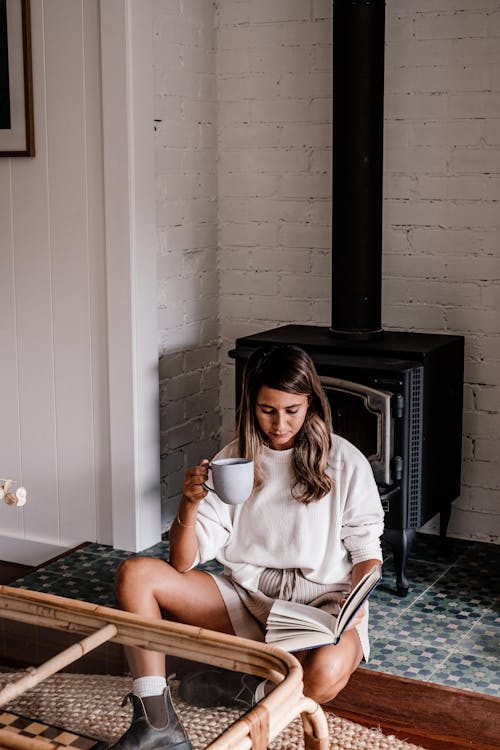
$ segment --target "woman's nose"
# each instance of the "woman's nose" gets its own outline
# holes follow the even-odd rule
[[[284,426],[285,422],[285,416],[279,413],[278,412],[275,416],[274,424],[275,428],[280,429]]]

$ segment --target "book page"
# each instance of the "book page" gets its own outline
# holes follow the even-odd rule
[[[290,601],[276,600],[274,603],[267,620],[267,632],[277,629],[285,629],[291,631],[303,631],[305,630],[318,631],[332,635],[332,631],[335,625],[336,618],[320,609],[308,605]]]
[[[306,650],[332,644],[333,640],[331,633],[315,631],[299,631],[287,636],[280,637],[275,640],[268,641],[266,635],[266,642],[277,647],[290,652]]]

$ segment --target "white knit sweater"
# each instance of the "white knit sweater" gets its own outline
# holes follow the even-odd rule
[[[382,559],[379,538],[383,530],[383,511],[370,465],[362,453],[344,438],[334,435],[328,471],[335,484],[333,491],[319,500],[306,505],[294,500],[290,491],[293,484],[291,461],[293,449],[277,451],[264,447],[260,460],[264,475],[263,485],[242,505],[232,506],[225,504],[211,491],[200,505],[196,525],[199,548],[196,564],[216,558],[224,566],[225,572],[241,585],[250,590],[257,590],[260,573],[266,568],[298,568],[306,578],[316,582],[338,584],[349,583],[352,565],[368,559]],[[219,453],[218,457],[234,455],[230,444]]]

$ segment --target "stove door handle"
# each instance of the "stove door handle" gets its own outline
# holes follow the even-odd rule
[[[400,488],[401,487],[397,486],[389,490],[382,492],[379,486],[379,492],[380,498],[384,512],[389,512],[389,506],[390,500],[400,493]]]

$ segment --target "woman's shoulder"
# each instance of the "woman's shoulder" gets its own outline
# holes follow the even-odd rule
[[[336,464],[339,460],[343,463],[358,466],[366,466],[369,462],[363,453],[355,445],[345,438],[333,432],[332,437],[330,453],[330,461]]]

